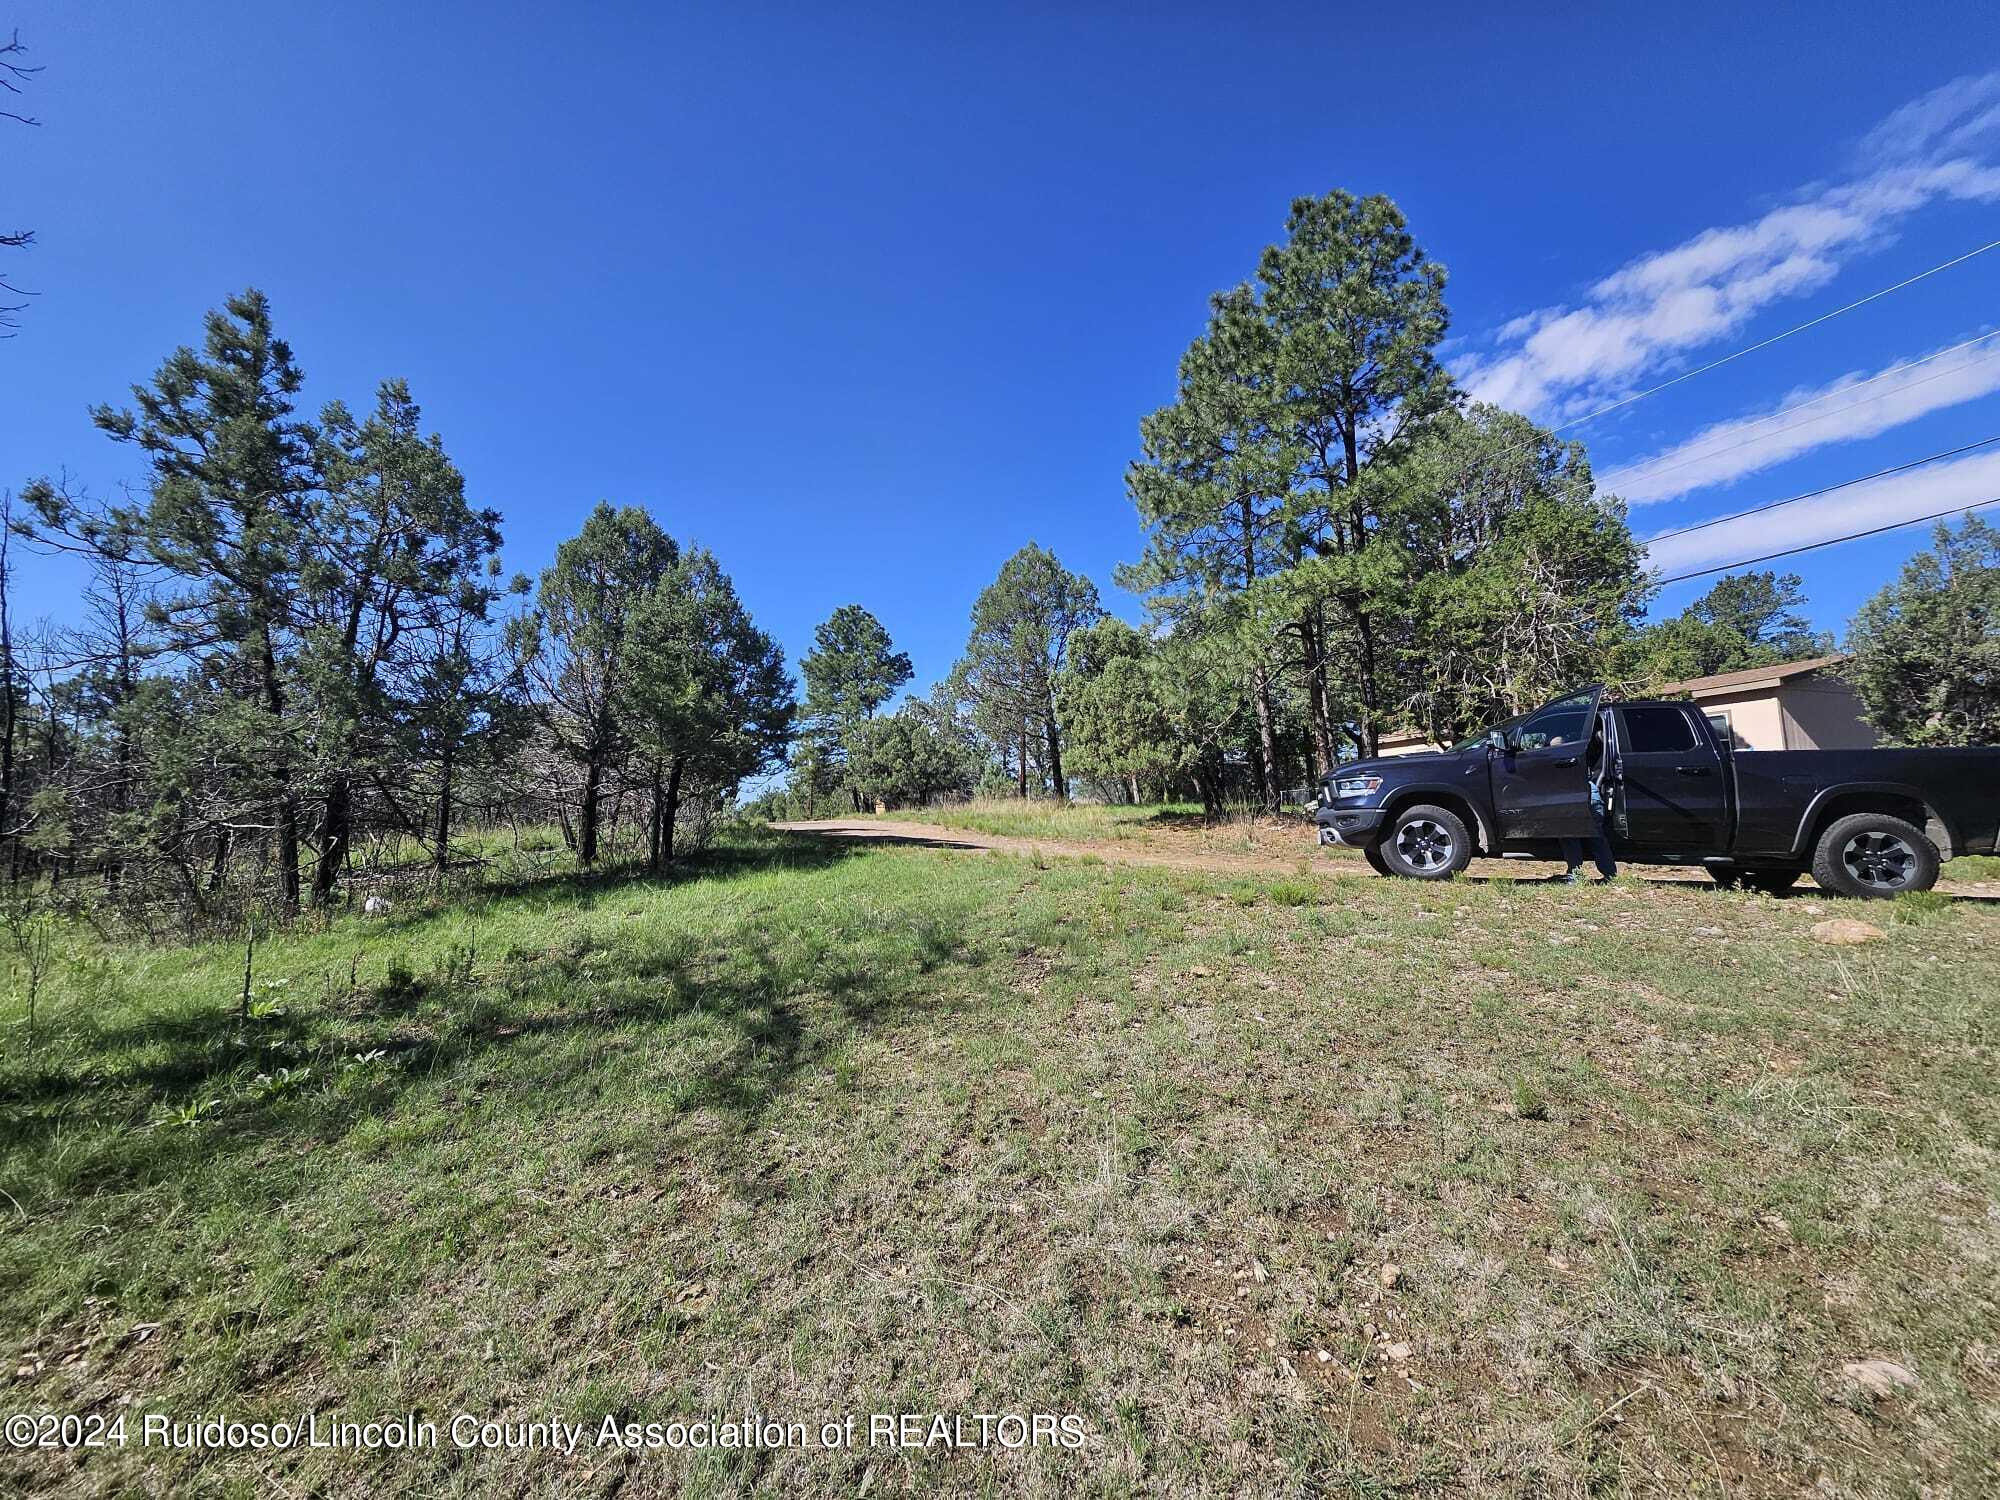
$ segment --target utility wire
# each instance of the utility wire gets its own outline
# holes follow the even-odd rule
[[[2000,434],[1968,444],[1813,490],[1712,519],[1655,534],[1643,540],[1647,545],[1760,514],[1788,505],[1834,492],[1953,457],[2000,442]]]
[[[1976,358],[1900,386],[1881,391],[1766,433],[1757,433],[1737,441],[1695,453],[1663,467],[1659,458],[1629,466],[1606,475],[1606,484],[1625,476],[1654,479],[1756,443],[1763,442],[1825,419],[1944,378],[2000,356],[2000,350],[1990,350]],[[1998,329],[1955,346],[1891,368],[1851,385],[1826,391],[1761,417],[1733,424],[1738,431],[1756,427],[1825,400],[1845,394],[2000,336]]]
[[[2000,239],[1996,239],[1753,344],[1748,345],[1656,385],[1600,407],[1546,430],[1551,435],[1563,433],[1752,354],[1989,252],[2000,247]],[[1483,480],[1497,464],[1539,443],[1539,438],[1518,443],[1483,463],[1467,485]]]
[[[1760,341],[1735,351],[1646,389],[1596,409],[1549,430],[1562,432],[1637,402],[1775,344],[2000,247],[2000,239],[1995,239],[1974,249]]]
[[[1657,581],[1660,587],[1823,548],[1965,513],[2000,503],[2000,495],[1987,500],[1906,519],[1828,539],[1704,569],[1679,574]]]

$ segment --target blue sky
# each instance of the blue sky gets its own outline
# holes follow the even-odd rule
[[[482,501],[504,512],[511,567],[537,572],[597,499],[646,504],[673,533],[711,546],[794,662],[833,607],[860,601],[882,617],[928,683],[957,656],[973,596],[1031,538],[1093,577],[1126,615],[1109,574],[1142,545],[1122,480],[1142,414],[1165,401],[1210,291],[1248,277],[1294,195],[1338,188],[1393,195],[1451,279],[1452,362],[1473,387],[1562,422],[2000,237],[2000,7],[1844,5],[1621,7],[1117,7],[69,4],[19,0],[0,21],[33,47],[35,131],[0,124],[1,217],[40,233],[5,269],[38,293],[19,337],[0,345],[0,485],[62,470],[99,493],[139,477],[133,455],[93,431],[86,410],[142,379],[233,289],[263,287],[308,376],[307,407],[404,375]],[[1633,494],[1643,536],[2000,434],[2000,337],[2000,265],[2000,249],[1574,431]],[[1665,566],[1700,567],[2000,492],[2000,445],[1960,461],[1661,544]],[[1799,557],[1817,622],[1836,630],[1924,539],[1912,530]],[[23,615],[69,613],[76,579],[61,563],[34,564],[18,580]]]

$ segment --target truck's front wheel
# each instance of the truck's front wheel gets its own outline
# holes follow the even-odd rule
[[[1885,814],[1865,813],[1838,818],[1824,830],[1816,846],[1811,874],[1821,887],[1855,898],[1888,899],[1904,892],[1930,890],[1938,878],[1940,862],[1937,849],[1919,828],[1903,820]]]
[[[1398,812],[1377,848],[1388,873],[1409,878],[1429,880],[1447,879],[1465,869],[1472,856],[1472,837],[1462,820],[1449,809],[1432,805],[1415,805]]]

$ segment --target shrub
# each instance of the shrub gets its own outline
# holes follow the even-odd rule
[[[1517,1119],[1539,1121],[1548,1119],[1548,1103],[1542,1093],[1532,1084],[1525,1080],[1516,1080],[1513,1086],[1513,1113]]]

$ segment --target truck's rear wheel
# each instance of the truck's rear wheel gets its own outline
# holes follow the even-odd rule
[[[1906,821],[1885,814],[1864,813],[1838,818],[1824,830],[1815,849],[1811,873],[1822,888],[1861,899],[1886,899],[1908,891],[1930,890],[1939,876],[1939,852],[1921,830]]]
[[[1472,856],[1472,837],[1462,820],[1449,809],[1432,805],[1414,805],[1399,812],[1377,847],[1390,874],[1424,880],[1445,880],[1466,868]]]

